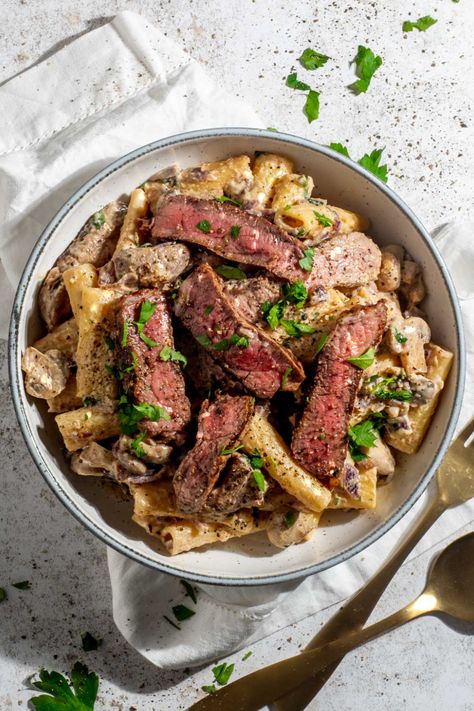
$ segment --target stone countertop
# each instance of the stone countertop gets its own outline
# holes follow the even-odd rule
[[[122,8],[143,13],[233,91],[254,106],[266,124],[325,143],[335,141],[347,144],[353,157],[385,145],[384,157],[390,169],[390,183],[430,228],[455,217],[472,214],[472,111],[474,11],[469,1],[428,3],[424,0],[413,0],[408,11],[404,0],[288,2],[237,0],[144,0],[133,2],[85,0],[79,5],[71,0],[34,2],[3,0],[0,45],[0,82],[50,54],[72,38],[104,22]],[[98,709],[161,711],[185,709],[198,697],[200,686],[212,682],[210,666],[194,672],[160,672],[129,647],[114,627],[104,545],[77,524],[48,489],[31,460],[16,423],[8,392],[5,343],[0,343],[0,386],[5,395],[0,417],[0,456],[3,463],[0,514],[0,586],[7,587],[8,599],[0,607],[0,711],[26,707],[29,695],[24,681],[41,667],[66,671],[80,657],[102,677]],[[472,711],[474,707],[474,652],[472,638],[429,617],[415,622],[349,655],[309,709],[324,707],[330,711],[381,711],[394,708],[412,711]],[[225,661],[236,661],[236,674],[248,672],[295,652],[304,646],[336,608],[329,608],[252,646],[252,656],[242,663],[242,651]],[[301,110],[305,98],[284,86],[285,75],[298,68],[297,57],[307,45],[331,56],[332,61],[310,78],[321,92],[321,119],[309,126]],[[404,565],[377,609],[377,619],[405,604],[421,589],[428,562],[445,541]],[[356,98],[344,87],[354,79],[348,63],[360,43],[369,45],[385,60],[368,93]],[[401,22],[430,13],[439,21],[425,33],[402,34]],[[86,630],[105,641],[97,652],[82,653],[79,635]],[[11,583],[30,579],[32,589],[23,591],[11,587]],[[453,538],[469,530],[472,526],[453,533]]]

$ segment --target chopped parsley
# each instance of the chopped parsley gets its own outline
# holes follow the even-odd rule
[[[396,341],[400,344],[405,344],[408,340],[406,336],[405,336],[399,331],[395,328],[392,329]]]
[[[349,153],[347,147],[340,143],[330,143],[328,147],[333,150],[348,158],[350,158]]]
[[[181,585],[183,585],[185,591],[186,597],[190,597],[192,601],[196,604],[197,602],[197,597],[195,588],[188,582],[185,580],[180,580]]]
[[[365,93],[369,86],[372,78],[375,72],[382,64],[382,60],[380,56],[376,56],[370,48],[359,45],[357,54],[353,61],[355,61],[358,80],[351,85],[351,88],[356,94]]]
[[[210,347],[213,345],[211,340],[208,335],[204,334],[200,335],[195,336],[195,340],[201,345],[205,347]]]
[[[114,349],[114,342],[110,335],[107,334],[103,336],[104,341],[107,347],[110,351],[113,351]]]
[[[301,322],[297,322],[293,320],[286,320],[282,319],[280,323],[285,329],[288,334],[293,337],[299,338],[305,335],[314,333],[317,329],[313,327]]]
[[[292,367],[287,367],[284,372],[282,377],[281,382],[280,388],[283,389],[286,385],[288,378],[292,371]]]
[[[31,583],[28,581],[23,581],[16,583],[12,583],[13,587],[14,587],[20,590],[27,590],[31,589]]]
[[[230,234],[232,238],[233,239],[237,239],[239,236],[241,229],[241,227],[237,225],[232,225],[230,230]]]
[[[276,328],[280,321],[284,313],[285,303],[282,299],[273,304],[273,305],[268,301],[263,302],[260,307],[263,316],[272,329]]]
[[[197,228],[204,233],[210,233],[211,229],[211,225],[209,221],[207,220],[202,220],[196,224]]]
[[[326,55],[319,53],[314,50],[310,48],[306,48],[303,52],[299,59],[300,62],[305,69],[310,70],[314,70],[323,66],[328,61],[329,57]]]
[[[361,448],[369,448],[373,446],[377,438],[377,431],[374,427],[374,422],[370,418],[350,427],[348,433],[349,441],[349,451],[354,461],[360,461],[366,458],[366,456],[361,450]]]
[[[38,711],[58,711],[62,708],[66,711],[93,711],[99,687],[99,677],[94,673],[89,671],[87,667],[79,662],[75,662],[70,674],[70,682],[60,673],[43,669],[39,673],[39,680],[31,682],[33,686],[46,693],[29,699],[32,705]]]
[[[217,666],[212,669],[212,672],[217,683],[222,686],[227,684],[232,673],[235,665],[233,663],[228,666],[225,662]]]
[[[4,588],[0,588],[0,603],[7,599],[7,594]]]
[[[244,446],[240,444],[236,446],[231,448],[225,448],[227,447],[222,448],[220,452],[220,456],[224,456],[234,454]]]
[[[430,27],[437,23],[437,20],[428,15],[420,18],[414,22],[408,21],[403,22],[402,28],[403,32],[410,32],[416,29],[419,31],[426,31]],[[460,0],[453,0],[458,1]]]
[[[322,333],[319,339],[318,343],[316,347],[315,355],[319,353],[322,350],[326,343],[328,339],[328,333]]]
[[[273,127],[267,127],[266,130],[272,132],[278,132],[278,129]]]
[[[172,626],[179,631],[181,631],[181,627],[178,625],[167,616],[163,614],[163,618]]]
[[[317,119],[319,115],[320,103],[319,99],[320,93],[310,88],[303,110],[307,118],[309,123],[310,123]]]
[[[220,196],[216,196],[213,198],[216,202],[221,203],[229,203],[233,205],[238,207],[242,207],[242,203],[234,199],[228,197],[224,195]]]
[[[186,367],[187,363],[187,358],[180,352],[174,349],[167,345],[165,345],[160,352],[160,359],[163,361],[179,362],[183,363],[183,367]]]
[[[308,291],[306,287],[302,281],[298,281],[292,284],[288,283],[284,283],[282,286],[282,291],[284,299],[289,303],[294,303],[298,309],[303,308],[305,304],[308,297]]]
[[[216,693],[217,691],[217,689],[215,685],[213,684],[211,685],[204,685],[200,688],[204,691],[210,695]],[[271,129],[266,129],[269,130]]]
[[[97,650],[102,643],[102,639],[97,639],[92,635],[88,632],[86,632],[81,635],[82,647],[83,651],[88,652]]]
[[[214,269],[219,275],[226,279],[231,279],[244,280],[248,278],[245,272],[239,268],[230,266],[230,265],[223,264],[218,266]]]
[[[395,375],[391,377],[383,378],[371,389],[371,394],[381,400],[385,401],[391,399],[401,401],[411,401],[414,396],[410,390],[403,388],[397,388],[398,379]],[[375,374],[368,382],[372,382],[378,378]]]
[[[297,90],[306,91],[310,90],[310,86],[302,81],[298,80],[296,72],[288,75],[286,82],[286,85],[290,88]]]
[[[253,653],[252,651],[249,651],[242,657],[242,661],[246,661]]]
[[[100,211],[95,213],[92,217],[92,222],[93,226],[97,229],[100,229],[106,222],[106,218],[103,212],[101,211]]]
[[[147,432],[142,432],[130,443],[130,447],[137,456],[141,458],[147,454],[141,445],[141,443],[146,436]]]
[[[156,311],[157,305],[146,299],[141,305],[138,321],[134,322],[140,339],[147,345],[150,347],[157,347],[159,344],[144,333],[144,328]],[[127,328],[127,335],[128,333],[128,326]]]
[[[147,346],[151,348],[158,347],[160,344],[153,339],[147,336],[143,331],[143,327],[141,327],[137,324],[136,323],[139,337]]]
[[[236,346],[240,348],[247,348],[249,345],[249,339],[245,336],[239,336],[238,334],[234,334],[228,338],[223,339],[214,344],[213,345],[211,341],[211,346],[218,351],[223,351],[228,350],[232,346]]]
[[[124,434],[131,435],[135,434],[138,429],[138,423],[146,418],[154,422],[156,422],[162,419],[166,421],[170,421],[170,415],[161,406],[157,406],[149,403],[144,402],[137,404],[132,404],[128,399],[127,394],[122,394],[119,400],[118,410],[118,414],[121,430]]]
[[[314,210],[313,213],[317,220],[319,224],[325,227],[328,227],[334,225],[333,220],[319,212]]]
[[[375,354],[375,350],[371,347],[362,354],[360,356],[348,358],[346,359],[347,361],[361,369],[365,369],[369,367],[374,362]]]
[[[127,346],[128,341],[129,321],[125,320],[123,324],[123,330],[121,342],[121,345],[123,348]]]
[[[259,469],[253,469],[252,473],[255,483],[257,487],[260,491],[265,492],[266,488],[266,483],[265,478],[261,470]]]
[[[283,520],[284,524],[287,529],[291,528],[295,523],[296,521],[296,513],[294,510],[290,510],[285,513]]]
[[[214,306],[212,305],[207,305],[204,310],[205,315],[209,315],[214,309]]]
[[[379,165],[384,148],[374,150],[369,154],[365,154],[357,161],[361,166],[373,174],[383,182],[386,183],[388,171],[387,165]]]
[[[248,454],[251,466],[255,469],[259,469],[263,466],[264,462],[263,458],[259,450],[255,449],[253,453],[249,456]]]
[[[184,605],[180,604],[172,607],[173,614],[178,622],[181,622],[195,615],[195,612]]]
[[[300,267],[306,271],[311,272],[313,265],[314,256],[315,250],[312,246],[303,251],[304,256],[299,262]]]

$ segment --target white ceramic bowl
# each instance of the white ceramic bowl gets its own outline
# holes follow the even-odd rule
[[[253,129],[214,129],[189,133],[164,139],[143,147],[114,162],[89,181],[68,200],[40,237],[25,268],[18,290],[12,316],[10,336],[10,375],[17,416],[30,452],[47,482],[72,514],[107,544],[140,562],[160,570],[206,583],[249,585],[278,582],[304,576],[333,566],[361,551],[387,531],[408,511],[429,482],[449,443],[458,415],[464,378],[464,356],[461,319],[457,299],[448,273],[427,232],[407,206],[387,187],[353,162],[324,147],[294,136]],[[371,220],[370,234],[381,244],[401,243],[422,267],[428,291],[423,307],[427,313],[435,342],[455,352],[455,362],[432,425],[419,452],[411,457],[399,457],[397,474],[390,484],[379,489],[377,510],[363,513],[335,512],[325,514],[322,527],[310,542],[283,550],[275,549],[259,534],[171,557],[161,551],[159,544],[131,521],[131,503],[117,497],[95,479],[78,477],[70,472],[53,418],[43,407],[26,395],[20,368],[21,353],[39,334],[42,327],[37,310],[37,295],[43,277],[89,216],[122,193],[128,192],[158,170],[174,163],[187,167],[241,153],[251,154],[256,150],[280,153],[293,159],[297,171],[311,175],[315,183],[315,194],[327,198],[329,202],[365,215]]]

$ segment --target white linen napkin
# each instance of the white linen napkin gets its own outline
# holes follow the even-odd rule
[[[0,302],[6,306],[0,313],[0,337],[6,337],[13,292],[30,251],[42,230],[71,193],[106,164],[133,149],[157,138],[191,129],[226,125],[258,126],[262,124],[251,109],[219,88],[202,68],[139,15],[124,11],[108,24],[81,37],[41,63],[0,87],[0,112],[3,124],[0,140]],[[114,620],[126,639],[142,654],[159,667],[175,669],[200,664],[223,656],[352,594],[369,577],[397,543],[426,502],[426,495],[394,529],[372,546],[348,562],[300,582],[254,588],[222,588],[200,584],[198,611],[178,632],[164,619],[173,605],[184,601],[184,589],[176,578],[153,571],[109,550],[109,568],[112,585]],[[461,295],[470,363],[462,421],[467,421],[474,408],[473,368],[474,318],[473,268],[474,248],[469,227],[452,225],[441,228],[436,237],[451,269]],[[470,503],[444,515],[422,542],[423,551],[474,518],[474,504]]]

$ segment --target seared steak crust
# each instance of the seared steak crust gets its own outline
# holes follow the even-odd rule
[[[264,492],[258,488],[253,477],[251,464],[249,458],[237,451],[235,454],[231,455],[223,473],[223,481],[212,489],[206,501],[204,511],[226,514],[232,513],[241,508],[249,508],[262,505],[264,500]]]
[[[159,435],[164,440],[172,440],[180,437],[190,418],[190,404],[185,392],[184,380],[179,365],[170,361],[161,361],[160,352],[164,346],[174,347],[173,335],[170,310],[164,296],[159,289],[143,289],[136,293],[123,297],[117,316],[116,338],[121,354],[119,359],[122,369],[131,367],[130,372],[126,373],[123,383],[126,390],[132,394],[136,403],[149,403],[156,406],[161,406],[170,416],[169,420],[160,419],[156,422],[141,420],[139,427],[153,436]],[[151,347],[141,340],[134,322],[138,320],[143,301],[148,301],[156,305],[155,311],[143,329],[144,335],[160,345]],[[128,335],[126,339],[126,346],[121,346],[125,322],[128,322]]]
[[[271,398],[278,389],[290,391],[296,390],[304,379],[304,372],[301,365],[286,348],[282,347],[243,317],[234,307],[224,291],[222,281],[208,264],[203,264],[190,275],[181,285],[175,309],[178,316],[196,339],[206,348],[207,352],[243,383],[246,388],[262,398]]]
[[[253,413],[254,408],[253,399],[248,396],[236,396],[224,395],[210,404],[208,400],[203,401],[198,419],[198,428],[195,445],[185,456],[175,473],[173,484],[178,509],[184,512],[193,513],[201,510],[219,475],[230,457],[225,452],[233,448]]]
[[[387,315],[385,304],[380,301],[375,305],[354,309],[342,317],[331,334],[319,357],[315,379],[306,407],[293,435],[291,446],[291,450],[296,460],[310,472],[320,478],[336,476],[342,471],[347,452],[348,436],[348,426],[363,371],[347,361],[347,358],[357,357],[371,347],[375,347],[380,341],[385,328]]]
[[[269,278],[264,275],[244,280],[230,280],[224,283],[224,290],[233,305],[242,315],[247,320],[254,324],[261,325],[266,325],[262,315],[261,306],[266,301],[273,303],[277,301],[281,295],[281,282],[275,279]]]

